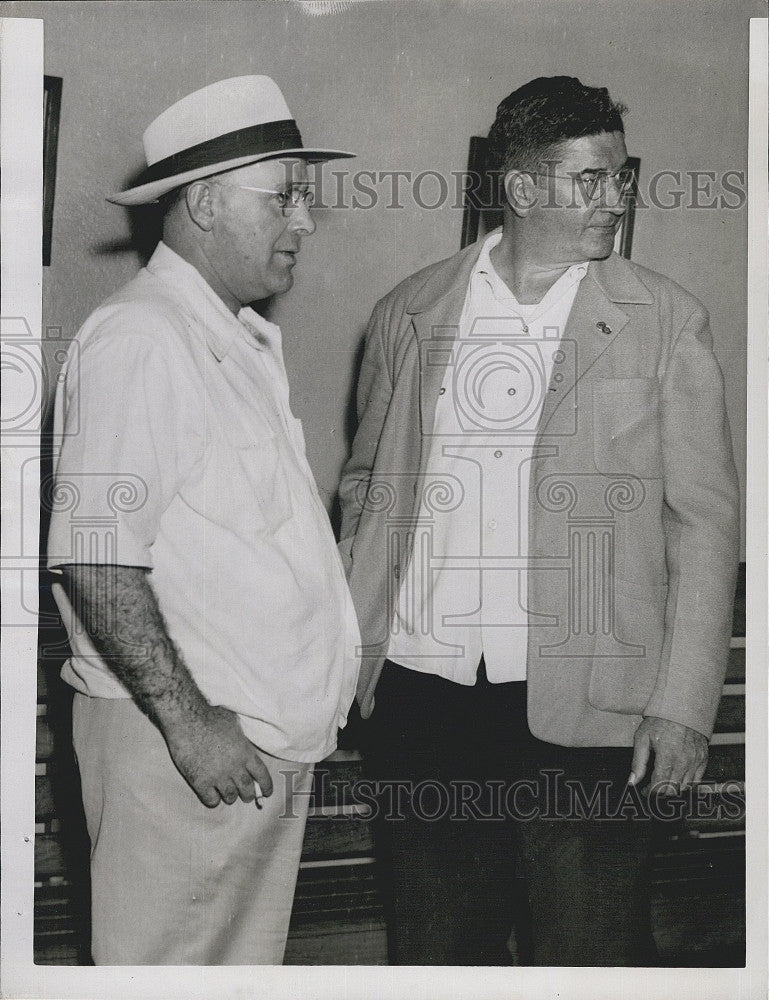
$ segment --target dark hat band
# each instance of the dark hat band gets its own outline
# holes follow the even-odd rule
[[[294,120],[280,120],[233,131],[203,142],[158,161],[146,169],[140,180],[141,185],[151,183],[204,167],[251,155],[259,155],[302,148],[301,135]]]

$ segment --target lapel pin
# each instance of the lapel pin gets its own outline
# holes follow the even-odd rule
[[[611,334],[612,332],[611,328],[603,321],[600,321],[596,323],[597,328],[602,332],[607,335]]]

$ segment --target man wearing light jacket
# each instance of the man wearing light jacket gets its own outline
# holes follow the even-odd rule
[[[620,104],[572,77],[534,79],[501,102],[489,137],[490,165],[500,179],[503,227],[449,259],[411,275],[376,305],[370,322],[358,390],[359,425],[340,490],[343,517],[340,545],[360,623],[364,653],[357,695],[370,728],[372,769],[381,782],[406,781],[405,816],[382,817],[392,876],[390,906],[393,961],[404,964],[498,964],[509,960],[504,947],[514,912],[515,864],[527,878],[532,940],[527,961],[542,965],[635,965],[655,962],[644,876],[651,831],[638,789],[647,781],[685,787],[702,778],[726,666],[738,550],[738,496],[722,386],[704,306],[671,280],[612,253],[631,185]],[[594,792],[608,793],[602,816],[589,809]]]

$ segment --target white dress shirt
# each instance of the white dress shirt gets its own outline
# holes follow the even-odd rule
[[[526,679],[528,508],[529,469],[538,421],[555,365],[568,362],[561,340],[581,280],[587,272],[588,263],[571,266],[536,305],[521,305],[495,271],[489,253],[502,236],[498,232],[488,237],[471,276],[457,335],[438,400],[411,560],[402,578],[387,657],[400,665],[468,685],[474,685],[481,654],[491,683]]]
[[[235,317],[194,268],[162,243],[137,278],[97,309],[82,327],[60,378],[55,424],[58,451],[55,494],[48,546],[48,565],[91,563],[147,567],[169,634],[208,701],[235,711],[248,738],[272,755],[303,762],[317,761],[332,751],[354,695],[360,639],[352,603],[328,519],[306,458],[301,424],[291,413],[279,328],[246,307]],[[70,635],[72,654],[61,675],[80,692],[103,698],[127,698],[127,691],[99,657],[58,583],[54,590]]]

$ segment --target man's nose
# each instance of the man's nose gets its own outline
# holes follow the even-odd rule
[[[611,177],[607,177],[601,189],[599,201],[600,207],[618,216],[622,215],[626,213],[629,193],[624,187],[618,178]]]
[[[310,207],[304,202],[300,202],[292,211],[289,218],[289,227],[292,231],[305,235],[311,235],[316,230],[316,224],[312,216]]]

